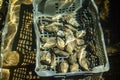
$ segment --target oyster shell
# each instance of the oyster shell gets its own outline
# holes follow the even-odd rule
[[[65,36],[65,32],[61,30],[60,29],[57,33],[58,36],[63,37]]]
[[[44,51],[39,54],[41,54],[40,57],[40,62],[46,64],[48,64],[48,66],[51,62],[51,54],[48,52],[44,52]]]
[[[72,65],[73,64],[77,62],[76,56],[77,57],[76,53],[73,54],[71,54],[68,58],[68,63]]]
[[[72,54],[73,51],[75,47],[75,42],[73,41],[71,42],[69,42],[66,46],[66,51]]]
[[[76,38],[80,38],[86,35],[86,31],[84,30],[80,30],[82,31],[77,31],[76,34]]]
[[[81,67],[88,71],[89,71],[89,63],[90,65],[89,61],[84,57],[86,57],[86,53],[87,53],[84,49],[83,47],[78,54],[78,61]]]
[[[54,22],[50,24],[47,25],[47,27],[46,25],[44,29],[50,32],[58,32],[59,30],[58,26],[59,27],[60,27],[64,26],[60,23]]]
[[[47,41],[46,39],[47,42],[42,46],[42,49],[48,49],[56,46],[56,38],[51,38]]]
[[[16,66],[19,62],[19,56],[18,52],[14,51],[6,51],[3,55],[3,64],[4,68],[6,66]]]
[[[0,76],[0,80],[9,80],[10,78],[9,79],[10,75],[10,70],[8,69],[2,69],[1,73],[2,71],[1,75],[2,73],[2,76]]]
[[[57,38],[57,47],[62,50],[64,50],[65,44],[65,43],[62,38],[58,37]]]
[[[75,39],[74,35],[68,34],[67,33],[65,37],[66,41],[66,45],[71,42],[75,40]]]
[[[79,24],[76,20],[75,18],[72,18],[68,20],[68,23],[75,27],[78,27],[79,25]]]
[[[81,67],[88,71],[89,71],[89,67],[90,63],[89,62],[86,58],[82,58],[80,62],[79,63]]]
[[[77,29],[70,25],[65,24],[67,25],[64,26],[71,30],[77,32],[75,31],[79,31]]]
[[[49,67],[54,68],[55,68],[57,64],[56,57],[56,56],[53,52],[51,55],[51,66]]]
[[[79,70],[79,65],[76,63],[72,63],[74,64],[70,65],[70,72],[78,72]]]
[[[66,73],[68,71],[69,65],[67,61],[64,60],[60,63],[59,68],[59,72],[64,73]]]
[[[53,25],[48,25],[47,27],[46,25],[44,29],[50,32],[58,32],[59,30],[57,26]]]
[[[57,48],[53,48],[54,53],[57,55],[65,57],[68,57],[70,54],[64,51]]]

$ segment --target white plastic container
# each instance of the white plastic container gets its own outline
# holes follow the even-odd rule
[[[35,72],[40,76],[46,76],[44,77],[51,76],[62,76],[79,75],[87,75],[95,73],[99,73],[104,72],[109,70],[109,64],[107,55],[106,50],[104,39],[104,37],[100,22],[98,9],[94,1],[95,0],[68,0],[68,2],[66,2],[63,0],[33,0],[33,4],[34,10],[33,9],[34,15],[34,27],[36,35],[37,52],[36,53],[36,63]],[[88,71],[79,69],[79,71],[75,72],[71,72],[69,71],[65,73],[60,73],[57,71],[57,67],[53,69],[49,68],[43,69],[39,66],[41,66],[40,60],[41,61],[40,57],[43,50],[40,49],[43,43],[40,41],[41,37],[55,37],[54,34],[48,33],[50,32],[43,31],[43,33],[40,32],[40,27],[38,24],[40,23],[44,25],[48,25],[50,21],[51,22],[59,22],[63,24],[64,26],[64,22],[60,22],[61,18],[63,18],[63,17],[71,14],[71,13],[75,14],[75,19],[79,22],[80,22],[77,29],[81,29],[81,28],[87,31],[87,27],[88,28],[91,28],[93,32],[96,35],[92,36],[88,36],[88,38],[92,37],[94,38],[95,52],[97,53],[88,54],[90,53],[86,54],[89,55],[88,59],[91,58],[90,62],[91,66],[94,66]],[[57,66],[59,66],[58,64],[62,61],[60,60],[64,60],[68,57],[65,57],[57,56]],[[80,16],[83,15],[86,14],[90,21],[94,21],[89,24],[85,21],[87,21],[87,19],[85,19],[86,16],[82,17]],[[94,55],[92,54],[96,54],[98,61],[93,61],[91,55]],[[45,21],[45,18],[49,18],[48,21]],[[89,40],[85,42],[88,42],[89,44]],[[45,65],[48,67],[49,67],[49,65]],[[49,52],[49,50],[44,50],[47,51]],[[89,35],[88,32],[87,33],[87,35]],[[83,24],[82,22],[83,20]],[[94,26],[91,26],[92,25]],[[81,26],[83,27],[80,27]]]

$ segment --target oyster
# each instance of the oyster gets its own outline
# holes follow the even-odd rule
[[[70,54],[64,51],[57,48],[53,48],[54,53],[57,55],[65,57],[68,57]]]
[[[50,38],[46,37],[42,37],[41,40],[43,42],[48,42]]]
[[[1,75],[2,73],[2,77],[0,74],[0,80],[9,80],[10,78],[9,79],[10,75],[10,70],[8,69],[2,69],[1,73],[2,71]]]
[[[69,64],[73,64],[77,62],[76,56],[77,57],[76,53],[72,54],[74,55],[71,54],[68,58],[68,60]]]
[[[66,44],[65,42],[66,45],[71,42],[75,40],[75,39],[74,35],[73,35],[66,33],[65,40],[66,38]]]
[[[47,65],[40,64],[40,66],[38,66],[42,69],[47,69],[48,68]]]
[[[59,19],[63,16],[61,15],[56,15],[50,20],[54,21],[58,21],[58,19]]]
[[[42,46],[42,49],[48,49],[56,46],[56,38],[51,38],[47,41],[46,39],[47,42]]]
[[[74,50],[75,50],[76,53],[80,53],[82,51],[86,49],[87,45],[83,45],[81,46],[76,46]]]
[[[75,15],[74,14],[70,14],[68,15],[67,15],[63,17],[62,16],[62,21],[68,22],[68,21],[71,17],[75,17]]]
[[[57,64],[56,57],[56,55],[55,54],[51,54],[51,66],[49,67],[54,68],[55,68]]]
[[[64,61],[61,62],[59,66],[59,72],[64,73],[66,73],[68,70],[69,66],[68,62],[64,60]]]
[[[34,0],[17,0],[23,4],[29,5],[33,3],[31,2]]]
[[[89,63],[90,65],[89,61],[85,58],[87,52],[83,49],[85,48],[82,48],[80,52],[78,54],[78,61],[81,67],[88,71],[89,71]]]
[[[76,63],[72,63],[74,64],[70,65],[70,72],[75,72],[79,71],[79,65]]]
[[[39,62],[46,64],[48,64],[48,66],[51,62],[51,54],[48,52],[44,52],[44,51],[40,53],[41,55],[40,54],[40,59],[41,61]]]
[[[76,44],[79,46],[80,45],[84,45],[85,43],[86,42],[82,39],[75,39]]]
[[[75,42],[73,41],[71,42],[69,42],[66,46],[66,51],[72,54],[73,51],[75,47]]]
[[[82,49],[81,47],[77,49],[80,49],[76,51],[78,60],[80,62],[82,57],[84,56],[82,55],[88,53],[86,52],[84,46]]]
[[[86,31],[84,30],[80,30],[82,31],[77,31],[76,33],[76,37],[79,38],[80,38],[86,35]]]
[[[57,47],[62,50],[64,50],[65,44],[65,43],[62,38],[58,37],[57,38]]]
[[[67,35],[68,34],[73,35],[73,31],[70,29],[65,27],[65,29],[64,29]]]

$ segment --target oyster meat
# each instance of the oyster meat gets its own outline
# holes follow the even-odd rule
[[[68,58],[68,63],[72,65],[73,64],[77,62],[76,56],[77,57],[76,53],[73,54],[71,54]]]
[[[90,63],[89,62],[86,58],[82,58],[80,62],[80,66],[86,70],[89,71],[89,67]]]
[[[56,38],[50,38],[42,47],[42,49],[48,49],[56,46]]]
[[[19,53],[15,51],[6,51],[3,55],[3,64],[4,68],[6,66],[16,66],[19,62]]]
[[[80,53],[80,56],[78,56],[78,61],[81,67],[88,71],[89,71],[89,64],[90,64],[88,60],[85,58],[87,53],[84,49],[85,48],[83,48]]]
[[[73,51],[75,47],[75,41],[71,41],[73,42],[69,42],[66,46],[66,51],[72,54]]]
[[[75,39],[74,35],[68,34],[67,33],[65,37],[66,41],[65,45],[66,43],[66,45],[71,42],[75,40]]]
[[[82,31],[77,31],[76,33],[76,37],[79,38],[80,38],[86,35],[86,31],[84,30],[80,30]]]
[[[64,26],[62,24],[57,22],[54,22],[50,24],[44,27],[46,28],[43,28],[49,32],[58,32],[59,31],[59,27],[60,27]]]

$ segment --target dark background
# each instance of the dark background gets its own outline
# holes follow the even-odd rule
[[[105,27],[110,30],[110,39],[111,39],[110,43],[113,44],[119,44],[120,47],[120,21],[119,23],[120,19],[119,21],[120,17],[120,11],[119,13],[120,9],[119,5],[120,5],[118,1],[119,0],[115,1],[117,0],[110,0],[110,3],[109,8],[110,12],[107,24],[109,24]],[[114,53],[114,55],[110,56],[109,55],[110,69],[108,72],[104,73],[104,76],[105,80],[120,80],[120,53]]]
[[[119,39],[120,35],[120,21],[119,23],[120,19],[119,21],[120,17],[120,11],[119,13],[120,9],[119,5],[120,5],[118,1],[110,0],[110,4],[109,9],[110,9],[109,22],[109,26],[107,27],[110,27],[111,33],[111,42],[116,43],[119,41],[120,43],[120,37]]]

